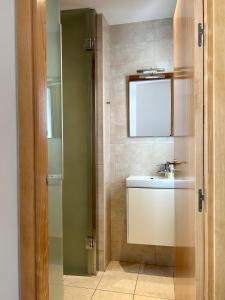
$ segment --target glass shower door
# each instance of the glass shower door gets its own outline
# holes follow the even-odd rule
[[[48,221],[49,243],[49,300],[63,300],[63,253],[62,240],[63,236],[62,225],[62,193],[63,171],[63,148],[62,125],[62,101],[61,92],[62,88],[61,83],[61,40],[60,17],[60,9],[58,0],[47,0],[47,73],[48,77],[47,98],[47,123],[48,145]]]
[[[94,274],[96,269],[95,262],[95,255],[96,251],[95,242],[95,210],[96,184],[95,175],[96,171],[95,150],[95,87],[94,83],[95,65],[95,46],[94,48],[96,18],[95,11],[91,9],[79,9],[75,10],[69,10],[61,12],[62,32],[62,57],[63,81],[64,149],[64,164],[63,201],[63,243],[64,275],[81,275]]]

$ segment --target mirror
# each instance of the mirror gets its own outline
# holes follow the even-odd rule
[[[130,137],[167,137],[173,135],[172,116],[172,77],[166,76],[162,78],[155,76],[134,76],[130,76],[129,85],[129,133]]]
[[[53,82],[49,83],[48,81],[47,94],[47,135],[49,139],[58,138],[60,137],[61,133],[61,87],[60,82]]]

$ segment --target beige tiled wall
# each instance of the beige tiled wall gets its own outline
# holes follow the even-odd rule
[[[110,143],[111,163],[110,172],[111,186],[111,252],[113,260],[135,261],[140,262],[154,263],[162,265],[173,265],[174,261],[174,249],[162,247],[135,245],[128,245],[126,242],[126,205],[125,200],[126,196],[125,181],[126,177],[133,175],[146,175],[155,174],[159,167],[158,165],[167,161],[173,159],[173,138],[128,138],[128,92],[126,78],[130,75],[135,74],[137,69],[156,67],[164,67],[168,71],[173,71],[172,28],[172,20],[170,19],[152,21],[112,26],[110,26],[110,83],[111,119],[110,123],[111,129],[111,139]]]
[[[97,138],[98,138],[97,148],[98,156],[97,164],[98,180],[97,215],[97,268],[104,271],[111,257],[110,253],[111,251],[110,210],[110,107],[107,103],[109,100],[109,87],[110,83],[109,76],[110,59],[109,26],[102,15],[98,15],[97,20],[97,77],[97,118],[98,122],[97,126],[98,134]]]
[[[104,193],[106,201],[105,213],[106,217],[106,235],[105,244],[106,248],[105,255],[105,261],[107,265],[111,258],[111,208],[110,201],[111,197],[110,190],[110,135],[111,126],[110,128],[110,104],[109,106],[110,98],[110,27],[103,16],[103,46],[104,52],[103,59],[104,57],[103,64],[104,65],[103,72],[103,90],[104,122],[104,158],[105,164],[104,162],[105,188]]]
[[[110,259],[126,261],[143,262],[164,265],[174,265],[174,249],[167,247],[132,245],[126,243],[126,197],[125,178],[131,175],[147,175],[154,174],[158,169],[160,164],[169,160],[173,159],[173,138],[128,138],[128,103],[127,76],[135,74],[137,69],[153,67],[164,67],[168,71],[173,71],[172,42],[172,20],[168,19],[113,26],[109,26],[103,16],[99,15],[97,25],[98,30],[97,45],[97,82],[98,122],[98,160],[97,164],[98,174],[97,226],[97,265],[99,270],[104,270]]]

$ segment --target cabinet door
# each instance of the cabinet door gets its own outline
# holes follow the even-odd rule
[[[127,227],[128,243],[135,244],[157,245],[166,246],[175,246],[175,216],[174,193],[174,189],[152,189],[130,188],[127,191]]]

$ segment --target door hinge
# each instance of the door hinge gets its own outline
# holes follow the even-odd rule
[[[90,51],[94,50],[95,44],[95,39],[93,38],[86,38],[84,44],[84,48],[86,51]]]
[[[199,212],[202,212],[203,210],[203,205],[205,198],[204,192],[203,189],[199,189],[198,192],[198,208]]]
[[[95,242],[93,237],[87,237],[86,240],[86,249],[88,249],[89,250],[94,248],[94,244]]]
[[[198,46],[200,47],[204,46],[204,27],[202,23],[198,23]]]

